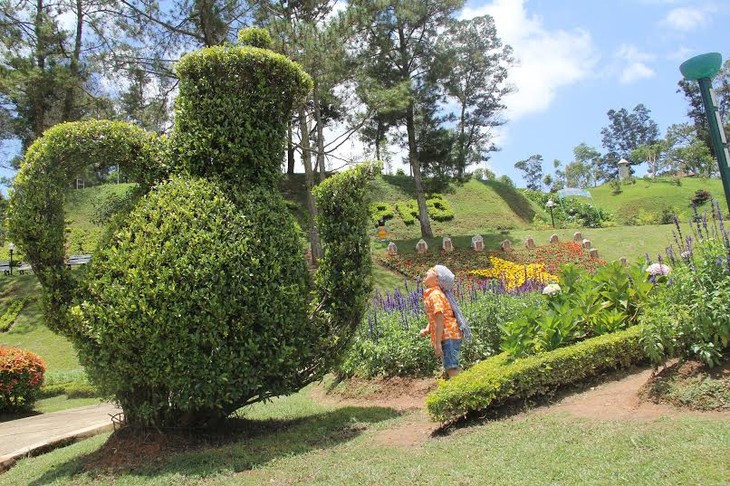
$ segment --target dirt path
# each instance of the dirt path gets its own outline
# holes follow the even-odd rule
[[[518,420],[530,415],[547,415],[557,413],[567,413],[574,416],[602,420],[651,420],[666,416],[670,417],[691,415],[712,417],[725,420],[730,418],[730,410],[718,412],[703,412],[681,409],[668,405],[653,403],[640,398],[640,389],[649,380],[652,370],[648,368],[638,368],[608,376],[605,381],[584,391],[566,395],[554,402],[517,415],[511,416],[508,420]],[[410,448],[418,447],[426,442],[440,425],[431,421],[424,410],[425,396],[436,386],[433,379],[421,380],[392,379],[369,382],[355,382],[348,386],[349,395],[328,394],[321,387],[313,390],[313,397],[324,402],[358,406],[384,406],[406,412],[406,417],[398,427],[381,431],[373,438],[379,445]]]

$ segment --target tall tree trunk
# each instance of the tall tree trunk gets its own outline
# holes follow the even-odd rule
[[[325,158],[324,144],[323,127],[319,94],[316,84],[313,91],[314,110],[317,134],[317,165],[319,169],[319,182],[323,181],[326,177]]]
[[[295,150],[293,142],[293,136],[292,121],[290,120],[288,127],[287,153],[287,174],[294,174],[295,166]]]
[[[44,0],[37,0],[36,5],[35,34],[37,42],[36,51],[36,66],[42,74],[45,70],[45,52],[46,44],[45,40],[46,35],[44,27]],[[46,111],[45,106],[46,104],[45,93],[40,89],[40,95],[36,95],[33,111],[34,113],[34,126],[35,136],[32,138],[39,137],[45,129],[45,115]]]
[[[74,112],[76,107],[77,83],[80,82],[80,55],[82,46],[83,26],[84,19],[83,12],[83,0],[76,0],[75,4],[76,24],[76,29],[74,43],[74,48],[69,65],[69,70],[71,79],[66,89],[64,104],[63,120],[68,121],[72,121],[78,118]]]
[[[312,192],[314,185],[314,175],[312,167],[311,150],[309,134],[309,129],[306,114],[306,110],[304,105],[300,105],[299,110],[299,123],[301,135],[302,157],[305,173],[305,182],[307,203],[307,207],[311,220],[309,233],[310,237],[311,250],[313,262],[315,262],[321,258],[322,254],[321,244],[316,225],[317,208]]]
[[[417,151],[415,131],[415,121],[413,104],[412,102],[407,111],[406,119],[407,135],[408,135],[409,159],[414,181],[419,212],[419,218],[422,237],[433,237],[433,235],[428,215],[419,161]]]

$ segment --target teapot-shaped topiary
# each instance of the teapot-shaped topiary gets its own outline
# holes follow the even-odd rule
[[[201,425],[223,417],[243,405],[292,392],[319,378],[337,361],[361,319],[370,285],[369,225],[366,187],[375,167],[365,165],[325,180],[316,190],[324,255],[312,282],[306,268],[301,233],[278,191],[285,131],[292,107],[301,102],[312,82],[295,63],[264,48],[238,47],[205,49],[184,57],[178,68],[181,81],[174,132],[170,140],[171,162],[181,173],[151,190],[113,231],[106,246],[97,250],[73,302],[55,308],[60,314],[68,308],[65,333],[72,338],[93,382],[122,405],[128,422],[159,427]],[[32,236],[22,242],[31,248]]]

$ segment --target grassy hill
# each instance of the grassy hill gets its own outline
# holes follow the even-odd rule
[[[690,178],[680,178],[680,185],[674,184],[670,178],[658,178],[654,181],[647,178],[636,179],[634,184],[625,184],[621,186],[622,192],[618,194],[613,194],[613,189],[608,183],[590,190],[593,204],[613,214],[619,224],[643,224],[657,222],[657,217],[664,211],[675,214],[683,221],[687,221],[692,213],[690,198],[699,190],[705,190],[711,193],[714,198],[721,202],[724,211],[726,208],[722,182],[718,179]]]

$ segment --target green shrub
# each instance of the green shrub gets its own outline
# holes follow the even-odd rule
[[[396,203],[395,208],[405,225],[414,225],[416,220],[414,216],[417,216],[418,214],[417,206],[414,211],[413,205],[415,202],[415,200],[408,201],[400,201]]]
[[[254,28],[252,27],[243,29],[239,32],[238,37],[239,43],[246,46],[254,47],[264,49],[270,49],[273,42],[270,34],[267,29],[259,28]]]
[[[73,309],[80,360],[103,393],[117,397],[129,421],[169,426],[189,414],[188,420],[196,421],[227,414],[264,392],[277,395],[289,392],[297,372],[315,350],[308,339],[313,331],[306,324],[307,271],[292,219],[287,211],[271,211],[274,193],[250,190],[234,204],[215,183],[198,178],[174,177],[147,195],[129,215],[126,224],[113,235],[113,244],[97,253],[89,266],[84,301]]]
[[[628,268],[623,267],[618,261],[600,267],[593,273],[571,264],[563,267],[560,272],[560,292],[544,296],[546,308],[536,307],[527,308],[520,317],[504,325],[502,350],[515,358],[551,350],[591,337],[614,332],[635,325],[638,321],[642,309],[650,299],[659,282],[650,282],[644,265],[635,264]]]
[[[15,321],[17,317],[26,303],[28,299],[26,298],[22,298],[18,299],[15,299],[10,302],[4,313],[0,317],[0,332],[4,332],[10,329],[10,328]]]
[[[30,409],[38,398],[40,389],[43,383],[45,365],[42,359],[36,354],[13,347],[0,346],[0,412],[12,412],[20,410]]]
[[[639,341],[640,326],[635,326],[626,330],[593,338],[573,345],[509,362],[508,354],[503,353],[477,364],[454,378],[440,383],[437,389],[427,397],[426,403],[428,412],[432,418],[443,422],[455,420],[469,413],[504,404],[511,400],[522,399],[546,393],[562,386],[579,382],[608,370],[629,366],[642,361],[645,357]]]
[[[656,367],[671,358],[698,359],[713,368],[724,361],[723,353],[728,347],[730,340],[730,265],[728,250],[723,242],[716,239],[706,238],[696,244],[689,257],[689,266],[676,259],[672,275],[672,283],[660,293],[642,318],[644,332],[642,339],[645,351]]]
[[[64,210],[67,188],[77,175],[93,164],[108,167],[114,165],[120,167],[146,190],[168,174],[169,168],[164,159],[166,148],[164,140],[129,123],[100,120],[91,120],[82,122],[61,123],[49,129],[29,147],[14,181],[8,219],[8,226],[14,240],[31,265],[43,289],[43,303],[46,325],[54,331],[66,333],[65,311],[73,300],[77,277],[83,273],[69,271],[64,263],[64,247],[66,242]]]
[[[173,155],[178,163],[192,175],[219,180],[236,192],[251,187],[277,188],[281,177],[280,160],[285,149],[287,129],[291,110],[300,103],[313,86],[312,80],[297,64],[286,57],[268,50],[251,47],[232,47],[214,46],[186,54],[177,64],[176,68],[180,81],[179,95],[175,102],[176,111],[174,131],[170,138]]]
[[[698,189],[695,193],[690,199],[691,204],[696,206],[700,206],[704,204],[712,199],[712,195],[709,191],[702,189]]]
[[[388,220],[394,218],[395,215],[393,206],[386,202],[375,202],[370,205],[370,218],[372,223],[376,224],[380,221]]]
[[[99,390],[87,381],[85,382],[76,382],[62,383],[42,386],[39,393],[39,399],[44,399],[62,395],[66,395],[68,399],[75,398],[92,398],[101,396]]]
[[[448,221],[454,219],[454,213],[449,203],[439,194],[432,194],[427,200],[428,213],[431,218],[436,221]]]
[[[617,179],[612,179],[609,183],[609,184],[612,189],[612,194],[617,195],[624,191],[623,190],[621,184],[621,182]]]

